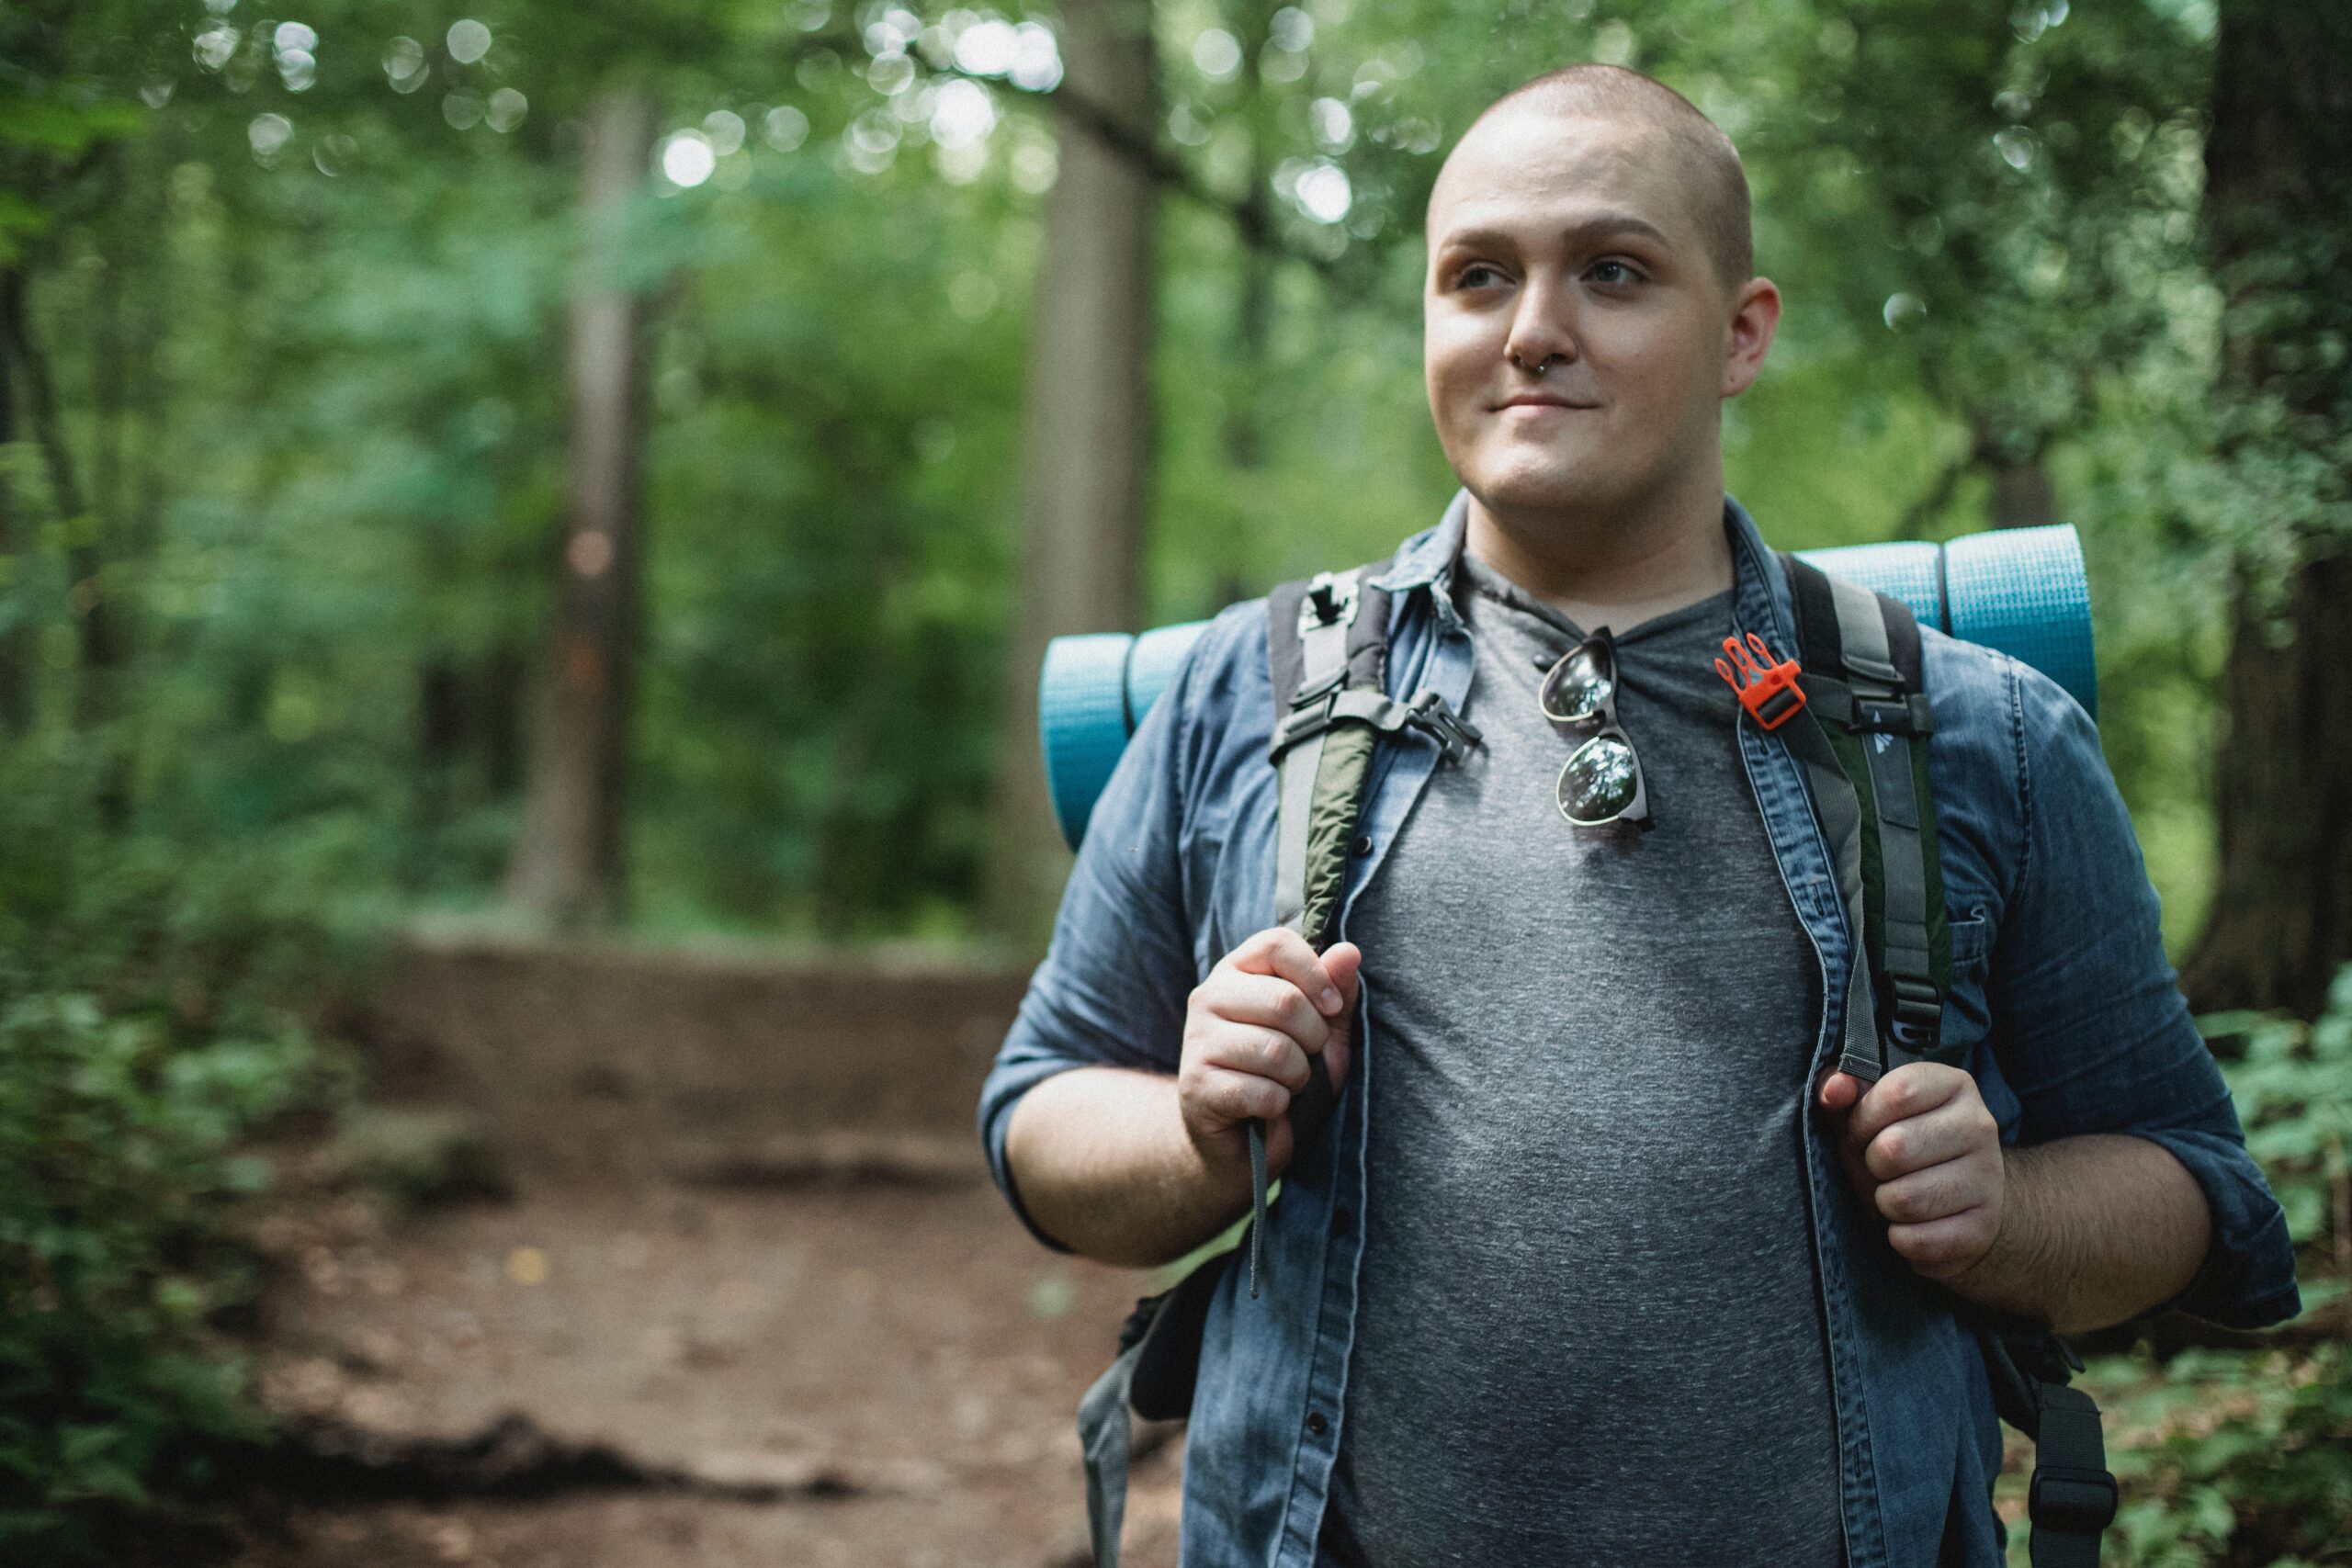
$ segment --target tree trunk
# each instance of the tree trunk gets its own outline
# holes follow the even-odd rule
[[[989,922],[1001,934],[1024,942],[1043,934],[1069,866],[1049,805],[1037,739],[1036,684],[1046,642],[1058,634],[1137,629],[1151,455],[1154,181],[1150,172],[1069,115],[1058,126],[1058,176],[1046,202],[1046,237],[1033,307],[1024,435],[1024,517],[987,888]],[[1067,0],[1062,8],[1064,65],[1071,90],[1109,110],[1130,135],[1149,141],[1159,118],[1146,0]]]
[[[2224,683],[2226,739],[2216,750],[2221,859],[2211,917],[2183,972],[2185,988],[2198,1008],[2284,1008],[2309,1018],[2320,1009],[2335,969],[2352,956],[2352,567],[2340,539],[2306,519],[2297,524],[2301,559],[2280,596],[2257,581],[2242,583]],[[2267,401],[2285,418],[2276,434],[2249,420],[2228,455],[2257,463],[2281,451],[2300,456],[2340,446],[2352,411],[2352,369],[2313,345],[2352,341],[2352,299],[2341,284],[2352,259],[2352,9],[2335,0],[2222,0],[2207,152],[2207,223],[2215,273],[2224,295],[2222,408]],[[2310,500],[2313,513],[2345,501],[2352,475],[2336,470]]]
[[[23,525],[14,484],[5,468],[0,468],[0,735],[20,735],[30,727],[32,712],[33,652],[31,628],[24,585],[27,573],[28,532]],[[0,331],[0,450],[17,440],[17,373],[5,331]],[[14,271],[0,278],[0,303],[18,297]]]
[[[75,718],[87,728],[112,713],[112,684],[120,652],[105,577],[99,518],[91,512],[68,444],[51,366],[32,325],[27,275],[19,268],[0,278],[0,327],[25,416],[42,457],[52,513],[65,537],[69,603],[78,649]]]
[[[1995,527],[2001,528],[2039,526],[2057,523],[2055,490],[2045,468],[2038,457],[2021,462],[1996,465],[1993,470]]]
[[[639,93],[607,93],[590,109],[582,191],[589,243],[570,311],[568,371],[571,395],[568,534],[560,576],[550,650],[535,692],[523,826],[506,873],[506,895],[514,906],[560,927],[613,919],[621,912],[629,718],[637,640],[642,461],[646,412],[646,297],[616,276],[623,266],[621,219],[650,165],[654,132],[653,105]]]

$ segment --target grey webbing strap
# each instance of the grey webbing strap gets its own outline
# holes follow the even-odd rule
[[[1883,1076],[1882,1047],[1876,1026],[1876,1010],[1861,940],[1865,909],[1860,864],[1861,822],[1858,793],[1842,770],[1831,763],[1807,758],[1806,766],[1824,820],[1822,825],[1834,855],[1839,893],[1849,915],[1849,928],[1855,934],[1856,952],[1851,964],[1838,1069],[1870,1084]],[[1826,752],[1827,744],[1814,738]]]
[[[1079,1426],[1087,1480],[1089,1522],[1095,1562],[1099,1568],[1117,1568],[1125,1506],[1130,1459],[1129,1393],[1145,1347],[1139,1342],[1125,1348],[1087,1392],[1080,1404]]]
[[[1833,576],[1829,581],[1841,638],[1841,654],[1849,680],[1858,674],[1891,688],[1902,686],[1903,678],[1893,663],[1882,608],[1873,592]]]
[[[1325,757],[1328,725],[1291,743],[1278,757],[1278,810],[1274,916],[1278,924],[1300,931],[1306,914],[1312,842],[1312,805]],[[1300,602],[1296,631],[1301,649],[1300,684],[1288,704],[1291,712],[1340,686],[1347,673],[1349,634],[1361,603],[1361,583],[1366,569],[1345,574],[1320,574]],[[1253,1119],[1246,1128],[1251,1175],[1251,1217],[1248,1238],[1248,1284],[1252,1299],[1260,1293],[1268,1187],[1265,1122]],[[1302,931],[1311,942],[1320,933]],[[1291,715],[1277,714],[1278,726]]]
[[[1914,770],[1914,735],[1883,728],[1860,736],[1876,818],[1881,878],[1880,966],[1893,990],[1888,1028],[1893,1036],[1880,1054],[1888,1068],[1936,1048],[1941,1016],[1931,958],[1927,856]],[[1879,709],[1910,713],[1908,684],[1892,660],[1886,615],[1878,594],[1838,579],[1828,578],[1841,646],[1849,714]]]

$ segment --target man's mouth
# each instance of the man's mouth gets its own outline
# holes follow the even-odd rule
[[[1581,401],[1552,394],[1522,393],[1512,397],[1497,406],[1498,412],[1518,408],[1567,410],[1589,410],[1599,407],[1595,403]]]

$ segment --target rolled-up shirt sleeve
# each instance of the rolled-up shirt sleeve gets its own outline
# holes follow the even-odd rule
[[[2161,942],[2158,898],[2148,880],[2132,827],[2088,716],[2064,690],[2029,666],[2012,664],[2011,707],[2024,825],[2024,853],[1988,978],[1988,1000],[2002,1071],[2021,1102],[2018,1142],[2031,1145],[2085,1134],[2125,1134],[2153,1141],[2172,1153],[2199,1184],[2211,1208],[2212,1234],[2207,1255],[2189,1286],[2152,1311],[2178,1310],[2234,1328],[2255,1328],[2282,1321],[2301,1310],[2291,1245],[2280,1206],[2246,1149],[2233,1102],[2180,991]]]
[[[1197,977],[1182,880],[1182,795],[1193,716],[1193,673],[1207,649],[1229,629],[1223,619],[1199,640],[1135,731],[1093,810],[1063,896],[1047,953],[1035,971],[980,1096],[978,1124],[994,1179],[1025,1226],[1048,1247],[1069,1250],[1037,1228],[1023,1206],[1007,1162],[1006,1135],[1012,1108],[1025,1091],[1050,1076],[1080,1066],[1110,1066],[1174,1074],[1179,1065],[1185,1004]]]

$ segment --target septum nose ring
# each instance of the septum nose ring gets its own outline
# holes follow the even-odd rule
[[[1548,353],[1531,368],[1520,357],[1515,349],[1507,350],[1507,356],[1514,366],[1540,378],[1545,374],[1551,359],[1556,355]]]

